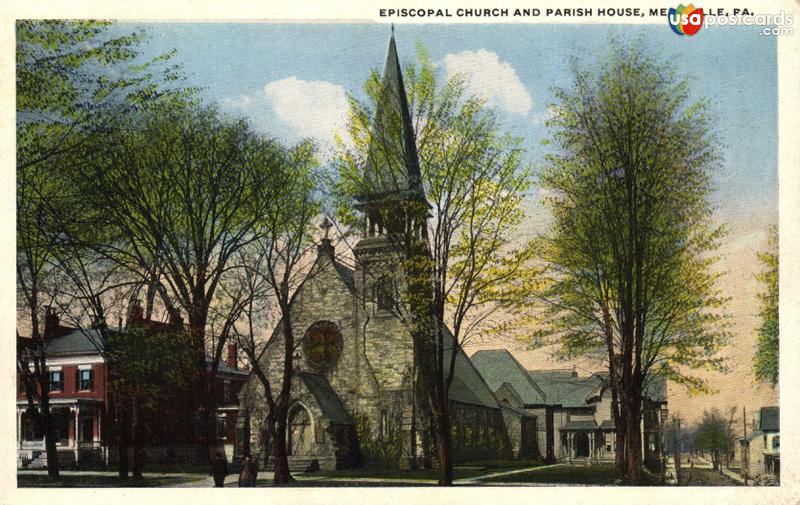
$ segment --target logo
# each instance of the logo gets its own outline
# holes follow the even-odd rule
[[[670,26],[675,33],[682,36],[687,35],[691,36],[699,31],[703,24],[704,14],[702,8],[696,8],[690,3],[687,7],[682,4],[676,8],[670,8],[668,15],[668,21]]]

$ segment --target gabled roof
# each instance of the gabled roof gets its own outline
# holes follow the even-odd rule
[[[83,329],[67,328],[54,338],[50,339],[46,347],[46,353],[48,356],[57,355],[90,354],[101,353],[105,350],[104,343],[101,337],[100,331],[96,329]]]
[[[219,373],[223,373],[246,376],[250,374],[250,370],[243,368],[234,368],[229,366],[222,360],[218,363],[217,372]],[[212,356],[206,356],[206,363],[208,371],[210,371],[213,360]]]
[[[454,377],[448,396],[450,400],[495,409],[499,408],[492,390],[471,361],[459,346],[455,361]],[[444,363],[449,363],[452,350],[455,345],[455,338],[445,325],[443,329],[446,339],[444,349]]]
[[[355,291],[354,271],[346,266],[342,264],[334,259],[333,261],[333,265],[337,273],[340,277],[345,283],[351,291]]]
[[[575,408],[587,406],[587,401],[603,382],[603,378],[596,374],[586,377],[574,377],[571,371],[532,371],[527,374],[545,394],[547,405],[558,405],[569,408]]]
[[[314,397],[324,416],[333,422],[338,424],[353,425],[353,420],[346,410],[341,400],[324,377],[320,374],[300,371],[302,372],[297,372],[297,377],[303,382]]]
[[[471,356],[471,360],[491,389],[496,390],[505,382],[509,383],[525,405],[541,405],[546,403],[545,394],[528,375],[523,367],[507,349],[479,350]]]
[[[780,426],[779,407],[775,406],[763,407],[760,409],[759,420],[759,430],[766,432],[776,432],[780,431]]]

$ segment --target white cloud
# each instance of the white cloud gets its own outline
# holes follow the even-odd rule
[[[270,107],[279,120],[289,127],[298,138],[312,138],[326,145],[330,146],[334,144],[334,136],[337,132],[344,136],[347,123],[348,109],[348,101],[343,87],[326,81],[304,81],[293,76],[288,78],[268,83],[264,87],[265,97]]]
[[[221,102],[223,107],[230,110],[235,111],[244,112],[248,112],[251,108],[253,104],[253,97],[246,95],[240,95],[235,97],[228,97],[222,98]]]
[[[515,70],[509,63],[501,61],[496,53],[482,49],[475,52],[469,50],[456,54],[447,54],[444,59],[444,66],[448,79],[456,74],[465,74],[469,79],[469,90],[476,95],[486,97],[491,105],[496,106],[510,112],[526,116],[534,104],[528,91],[520,80]]]

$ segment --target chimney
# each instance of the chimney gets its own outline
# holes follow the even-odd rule
[[[130,302],[128,309],[127,318],[126,323],[128,327],[139,325],[144,322],[144,310],[139,299],[133,298]]]
[[[54,309],[51,307],[47,307],[45,311],[44,320],[44,329],[43,338],[46,340],[55,337],[58,331],[60,320]]]
[[[237,345],[236,343],[230,343],[227,347],[227,354],[226,365],[231,368],[238,368],[238,364]]]

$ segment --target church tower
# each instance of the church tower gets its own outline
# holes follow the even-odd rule
[[[363,236],[355,248],[357,280],[362,297],[360,320],[364,321],[363,347],[369,374],[376,378],[379,391],[371,405],[362,405],[365,409],[373,411],[380,422],[380,435],[390,427],[394,433],[403,435],[403,463],[414,460],[416,432],[414,418],[414,347],[410,332],[397,316],[402,310],[400,299],[403,288],[402,252],[407,245],[423,241],[430,207],[424,193],[413,127],[394,36],[392,29],[375,110],[361,193],[358,197],[358,207],[364,214]]]

